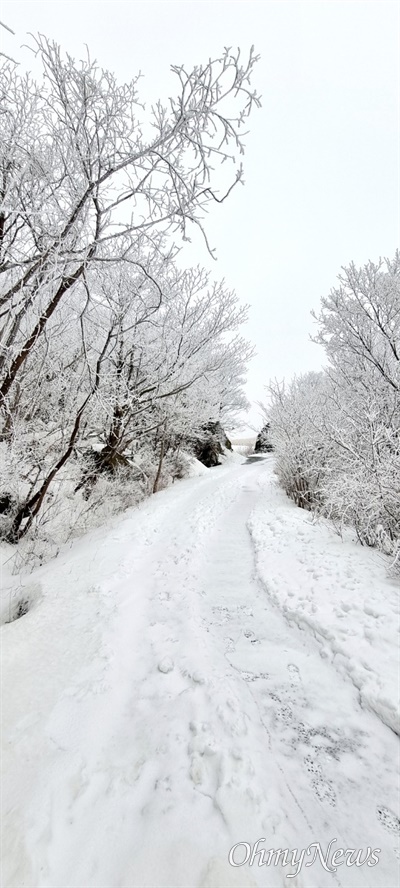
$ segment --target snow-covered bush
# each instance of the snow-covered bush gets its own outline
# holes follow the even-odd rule
[[[270,437],[270,424],[271,423],[267,422],[258,433],[254,447],[254,452],[258,453],[269,452],[273,452],[273,446]]]
[[[220,464],[220,458],[226,450],[232,450],[232,445],[219,421],[210,421],[194,429],[192,433],[187,439],[193,453],[197,459],[207,467],[213,467]]]
[[[0,605],[0,624],[10,623],[21,618],[31,611],[38,603],[42,597],[42,589],[40,583],[25,582],[21,579],[19,585],[14,585],[12,589],[5,590],[2,595]]]
[[[319,328],[314,340],[325,346],[329,363],[324,373],[304,375],[287,386],[270,384],[271,405],[267,413],[277,457],[277,471],[284,489],[299,505],[315,509],[331,518],[339,528],[343,524],[353,525],[362,544],[377,547],[393,557],[393,564],[399,565],[400,529],[400,256],[397,252],[394,259],[374,264],[370,262],[362,270],[350,265],[339,277],[339,286],[323,299],[321,313],[315,317]]]
[[[295,378],[288,386],[275,382],[268,386],[271,399],[271,406],[268,412],[270,427],[270,439],[276,455],[276,471],[280,481],[287,494],[301,507],[307,509],[315,508],[320,502],[320,486],[326,463],[325,443],[320,428],[321,416],[326,397],[325,377],[322,373],[311,373]]]
[[[339,277],[339,284],[322,302],[322,311],[316,319],[319,327],[316,340],[324,345],[330,362],[331,395],[325,417],[326,436],[332,443],[329,479],[324,483],[323,496],[327,511],[344,518],[354,524],[361,543],[378,547],[393,555],[397,552],[400,536],[400,254],[396,253],[394,259],[382,261],[377,264],[370,262],[359,270],[352,263]]]

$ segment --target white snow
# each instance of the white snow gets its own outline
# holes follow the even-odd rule
[[[206,466],[194,457],[192,456],[186,456],[186,463],[187,461],[186,471],[187,477],[200,477],[207,474],[209,470]]]
[[[174,486],[61,551],[59,557],[27,577],[4,579],[4,600],[9,602],[9,583],[34,590],[30,612],[2,628],[3,704],[2,886],[6,888],[214,888],[294,885],[298,888],[397,886],[398,791],[397,774],[398,739],[393,731],[398,650],[395,621],[395,589],[379,556],[338,538],[330,528],[315,524],[276,488],[270,458],[242,464],[234,461]],[[227,860],[231,847],[240,842],[254,843],[264,836],[266,849],[305,849],[313,842],[348,849],[380,848],[378,866],[342,866],[332,875],[317,862],[289,880],[291,866],[232,867]]]
[[[331,660],[336,668],[347,675],[358,689],[361,705],[374,710],[386,724],[400,734],[399,625],[399,583],[388,577],[389,560],[375,550],[370,550],[339,539],[328,526],[313,524],[309,514],[293,507],[267,473],[262,480],[263,495],[257,504],[248,523],[256,553],[257,569],[270,598],[282,611],[287,619],[314,635],[320,647],[320,655]],[[345,532],[344,536],[350,539],[351,533]]]

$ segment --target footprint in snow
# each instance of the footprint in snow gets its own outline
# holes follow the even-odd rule
[[[218,751],[215,738],[208,723],[195,722],[191,722],[189,726],[192,735],[188,747],[188,751],[190,758],[189,776],[195,786],[201,786],[209,793],[214,794],[218,785],[218,778],[220,767],[221,755]]]
[[[258,679],[268,679],[269,677],[270,676],[266,673],[255,673],[243,671],[241,671],[241,675],[244,681],[249,682],[253,682],[257,680]]]
[[[306,756],[304,760],[307,770],[311,776],[311,783],[316,794],[320,800],[324,802],[327,801],[332,806],[336,806],[336,794],[331,781],[325,780],[322,774],[321,765],[310,756]]]
[[[166,674],[174,670],[174,665],[173,661],[169,658],[165,656],[158,664],[158,671],[164,674]]]
[[[382,805],[378,805],[376,811],[378,819],[385,830],[393,835],[400,836],[400,821],[399,819],[390,808]]]
[[[290,676],[292,685],[295,684],[299,684],[300,680],[300,672],[298,668],[295,664],[291,663],[290,663],[287,668]]]

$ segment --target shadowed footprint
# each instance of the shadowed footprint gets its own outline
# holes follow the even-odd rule
[[[387,807],[382,805],[378,805],[376,811],[378,819],[385,830],[393,835],[400,836],[400,822],[399,818],[395,815],[393,811]]]
[[[304,760],[307,770],[311,775],[311,783],[316,794],[321,801],[328,801],[331,806],[336,806],[336,794],[333,788],[331,781],[325,780],[322,774],[322,770],[320,764],[314,760],[311,756],[306,756]]]

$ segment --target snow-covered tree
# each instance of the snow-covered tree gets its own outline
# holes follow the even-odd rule
[[[275,381],[269,384],[270,406],[267,413],[270,430],[270,439],[276,455],[276,468],[280,481],[286,492],[301,507],[310,509],[316,506],[320,498],[319,489],[326,462],[326,442],[321,426],[327,400],[327,391],[326,380],[323,373],[311,372],[295,378],[289,385]]]
[[[332,366],[339,370],[340,374],[351,382],[364,377],[365,388],[367,380],[380,380],[384,386],[396,392],[400,392],[400,254],[398,250],[393,260],[387,259],[376,264],[369,262],[362,269],[357,269],[353,263],[338,276],[339,286],[332,289],[329,295],[321,300],[322,308],[319,314],[312,313],[320,328],[314,340],[324,346]]]
[[[20,76],[16,67],[6,59],[0,71],[0,89],[3,127],[0,137],[0,376],[1,442],[4,470],[0,503],[8,540],[17,540],[26,533],[51,494],[50,488],[68,476],[75,490],[89,489],[101,473],[112,474],[131,465],[128,450],[177,419],[177,413],[194,413],[194,397],[229,411],[240,396],[229,375],[233,366],[228,354],[231,343],[239,356],[238,374],[249,351],[237,332],[246,314],[223,283],[212,284],[202,269],[177,271],[173,237],[188,241],[191,229],[201,230],[210,253],[203,218],[209,203],[223,201],[243,175],[233,155],[245,152],[241,126],[259,100],[249,85],[256,58],[251,50],[247,62],[227,50],[217,59],[187,72],[183,66],[173,68],[178,84],[176,96],[165,107],[158,101],[146,119],[138,92],[138,78],[119,86],[114,76],[87,58],[78,65],[55,44],[40,35],[33,46],[44,71],[42,84]]]
[[[286,490],[301,505],[314,508],[338,522],[354,525],[362,544],[378,546],[396,559],[400,552],[400,257],[397,252],[393,260],[387,260],[358,269],[352,264],[339,275],[339,286],[323,299],[321,313],[313,315],[318,325],[318,332],[314,339],[325,347],[329,363],[325,372],[317,375],[309,374],[287,387],[271,386],[272,404],[269,413],[279,475]]]
[[[40,35],[35,42],[36,53],[42,63],[43,83],[37,84],[29,75],[21,78],[16,67],[5,59],[1,72],[2,132],[0,148],[1,185],[0,248],[0,304],[3,318],[0,389],[3,407],[7,409],[9,394],[32,350],[42,336],[55,309],[93,264],[138,263],[138,240],[151,243],[154,231],[177,232],[187,240],[193,225],[206,235],[201,218],[210,202],[223,200],[242,176],[241,165],[226,183],[225,192],[216,192],[215,169],[227,160],[235,164],[234,155],[245,150],[240,128],[258,100],[249,83],[255,61],[253,51],[244,65],[239,55],[226,50],[220,58],[187,72],[183,66],[173,68],[179,83],[177,94],[165,108],[159,101],[152,109],[150,119],[143,122],[138,90],[138,76],[128,84],[119,85],[112,73],[102,70],[89,58],[77,65],[69,56],[64,57],[58,46]]]

